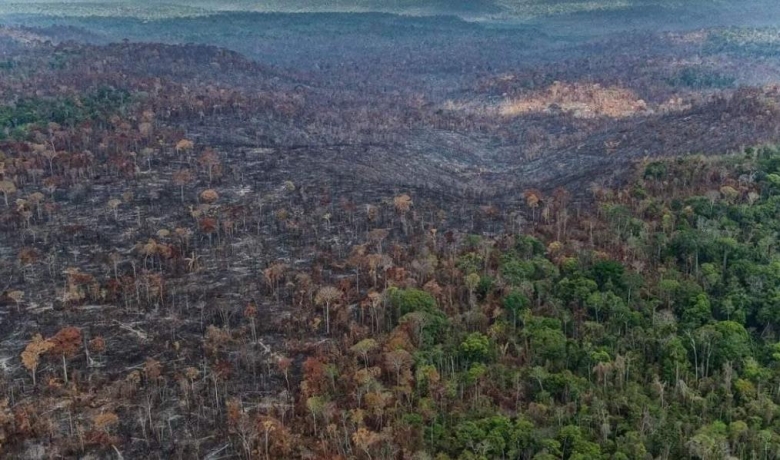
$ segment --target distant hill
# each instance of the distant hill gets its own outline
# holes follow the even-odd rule
[[[727,26],[754,27],[772,27],[780,22],[780,2],[765,0],[473,0],[466,1],[434,0],[229,0],[162,1],[146,0],[122,1],[117,0],[85,1],[55,0],[51,1],[33,0],[29,1],[0,1],[0,24],[12,25],[41,26],[40,19],[64,25],[82,25],[89,29],[97,24],[75,24],[69,21],[92,19],[136,19],[145,22],[179,19],[209,18],[216,15],[250,13],[385,13],[410,17],[451,16],[467,21],[491,26],[506,27],[529,26],[548,36],[559,36],[566,39],[578,39],[628,31],[644,30],[649,31],[694,29]]]
[[[732,1],[728,0],[467,0],[265,0],[261,2],[254,0],[201,0],[189,1],[171,0],[167,1],[143,0],[124,1],[114,0],[88,1],[54,0],[0,1],[0,15],[18,14],[27,15],[127,17],[134,17],[148,20],[209,15],[220,12],[351,12],[380,12],[410,15],[455,15],[469,20],[490,21],[526,21],[541,17],[583,14],[595,12],[639,12],[650,22],[658,19],[657,15],[665,11],[672,17],[685,20],[702,20],[720,16],[727,17],[733,21],[742,15],[758,19],[766,19],[780,10],[776,2],[761,0]]]

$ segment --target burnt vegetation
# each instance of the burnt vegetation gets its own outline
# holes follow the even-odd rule
[[[204,44],[108,43],[73,28],[0,28],[0,439],[0,456],[11,458],[441,458],[603,459],[686,458],[779,458],[780,355],[776,298],[779,167],[780,89],[771,80],[777,68],[771,31],[712,30],[609,36],[583,44],[540,44],[545,52],[500,59],[509,47],[538,42],[526,32],[489,30],[442,18],[418,20],[469,35],[423,42],[362,30],[378,42],[314,58],[325,47],[315,42],[287,61],[271,50],[267,63],[254,54]]]

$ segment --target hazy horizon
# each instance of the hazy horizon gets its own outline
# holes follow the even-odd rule
[[[780,18],[780,5],[776,2],[761,0],[733,1],[725,0],[528,0],[476,0],[472,1],[416,0],[381,1],[377,0],[272,0],[262,1],[240,0],[198,0],[187,2],[173,0],[161,2],[146,0],[123,1],[117,0],[88,1],[52,0],[33,0],[24,2],[14,1],[0,1],[0,16],[15,15],[38,15],[92,17],[132,17],[147,20],[210,15],[227,12],[282,13],[386,13],[406,15],[453,15],[469,21],[512,23],[532,22],[543,18],[570,17],[587,21],[596,16],[615,12],[641,14],[651,25],[657,16],[676,17],[678,22],[689,21],[693,27],[715,24],[749,25],[753,23],[767,23]]]

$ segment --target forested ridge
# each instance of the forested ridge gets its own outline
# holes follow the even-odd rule
[[[477,458],[591,459],[596,458],[775,458],[778,454],[777,406],[780,354],[778,327],[776,238],[780,156],[775,148],[766,147],[723,158],[688,157],[642,165],[635,180],[618,190],[594,188],[595,207],[575,212],[567,206],[567,193],[561,188],[547,198],[531,190],[525,194],[528,207],[539,212],[524,232],[488,237],[469,235],[454,243],[430,233],[392,259],[410,271],[387,288],[372,282],[367,298],[355,307],[339,341],[304,362],[300,399],[309,411],[310,429],[336,430],[325,437],[327,448],[346,456],[382,457],[394,452],[418,453],[418,458]],[[358,246],[352,256],[370,258],[371,247]]]

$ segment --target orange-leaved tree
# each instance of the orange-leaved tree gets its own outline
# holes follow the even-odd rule
[[[48,340],[44,340],[41,334],[36,334],[27,345],[21,355],[22,365],[30,372],[34,386],[36,383],[36,372],[40,362],[40,356],[46,353],[53,348],[54,344]]]
[[[82,338],[80,329],[73,327],[65,327],[48,340],[54,345],[49,350],[52,354],[59,355],[62,360],[64,381],[68,383],[67,360],[73,358],[81,350]]]

